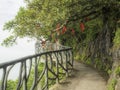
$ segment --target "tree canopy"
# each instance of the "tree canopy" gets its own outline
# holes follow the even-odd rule
[[[120,0],[24,0],[26,4],[26,7],[21,7],[18,12],[14,19],[7,22],[4,26],[4,30],[7,30],[12,32],[12,33],[9,37],[4,40],[4,44],[7,45],[11,45],[15,42],[17,38],[21,38],[25,37],[36,38],[38,39],[41,35],[42,36],[49,38],[53,35],[56,39],[56,34],[57,30],[60,30],[60,32],[64,32],[66,27],[67,31],[69,32],[65,34],[58,37],[64,38],[62,37],[68,38],[70,37],[69,34],[71,32],[75,33],[75,37],[80,41],[81,36],[82,37],[84,37],[89,34],[87,33],[89,32],[92,34],[97,33],[96,31],[100,31],[98,30],[96,29],[101,27],[102,27],[102,24],[106,23],[107,20],[113,27],[112,23],[113,24],[115,24],[115,28],[117,24],[115,23],[119,22],[120,14],[120,8],[119,10],[120,4]],[[83,32],[84,28],[86,30],[88,31]],[[81,30],[81,31],[79,30],[80,28]],[[92,30],[93,28],[94,30],[94,31]],[[90,30],[91,28],[91,31],[88,30]],[[63,29],[64,27],[64,31]]]

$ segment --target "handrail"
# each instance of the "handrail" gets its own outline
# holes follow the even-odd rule
[[[14,60],[9,62],[3,63],[0,64],[0,70],[2,70],[2,79],[0,83],[0,90],[7,90],[7,86],[9,79],[8,81],[9,74],[15,66],[16,65],[20,64],[19,67],[19,75],[17,79],[17,81],[16,90],[22,90],[20,89],[27,90],[37,90],[37,88],[39,88],[38,90],[48,90],[49,88],[49,84],[51,80],[54,81],[56,81],[56,83],[59,83],[61,73],[62,74],[66,74],[67,77],[69,73],[69,70],[72,70],[73,66],[73,54],[72,49],[71,47],[61,46],[59,47],[62,47],[58,50],[48,51],[33,55],[28,56]],[[28,86],[29,81],[32,77],[32,82],[31,86]],[[42,70],[39,70],[39,67],[41,67],[41,63],[43,64],[42,66]],[[44,81],[44,85],[39,84],[43,81]]]

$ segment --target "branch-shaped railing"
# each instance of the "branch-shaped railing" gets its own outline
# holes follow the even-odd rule
[[[49,89],[49,85],[51,85],[51,83],[55,83],[53,82],[59,83],[59,81],[63,76],[61,75],[65,75],[65,73],[67,77],[68,75],[70,70],[71,71],[73,67],[73,55],[72,48],[63,46],[59,46],[59,50],[48,51],[33,55],[22,58],[12,61],[0,64],[0,67],[1,73],[0,73],[2,77],[0,81],[0,90],[11,90],[7,87],[10,85],[8,85],[10,73],[16,74],[17,78],[16,79],[16,85],[14,90],[47,90]],[[14,68],[17,68],[17,71],[14,71],[13,67]],[[17,75],[17,73],[19,73],[18,76]],[[13,72],[13,71],[16,72],[14,73]],[[20,72],[17,72],[18,70]]]

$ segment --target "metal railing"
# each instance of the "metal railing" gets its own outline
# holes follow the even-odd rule
[[[8,90],[8,84],[9,78],[8,78],[10,74],[11,73],[16,74],[19,70],[18,75],[16,79],[16,83],[15,90],[48,90],[49,88],[50,82],[54,82],[59,83],[59,82],[61,75],[67,76],[69,75],[69,71],[71,71],[73,67],[73,55],[72,48],[70,47],[63,46],[59,46],[59,49],[54,50],[50,51],[50,50],[48,51],[33,55],[32,55],[15,60],[8,62],[0,64],[0,69],[2,72],[2,77],[0,81],[0,90]],[[16,66],[17,66],[17,71],[15,71],[16,73],[13,73],[12,69]]]

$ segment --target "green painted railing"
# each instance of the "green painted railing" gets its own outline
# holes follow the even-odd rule
[[[1,73],[0,74],[2,77],[0,81],[0,90],[7,90],[9,78],[8,78],[11,72],[12,73],[13,71],[12,69],[18,66],[17,69],[16,73],[13,73],[14,74],[18,74],[18,75],[16,79],[17,80],[16,83],[15,90],[48,90],[51,81],[54,82],[59,83],[61,75],[68,76],[73,67],[73,55],[72,48],[70,47],[63,46],[59,46],[59,49],[46,51],[47,52],[42,52],[38,54],[32,55],[18,59],[9,62],[3,63],[1,63],[0,66]],[[39,69],[39,67],[42,67],[42,70]],[[29,86],[29,81],[32,84],[30,85]]]

